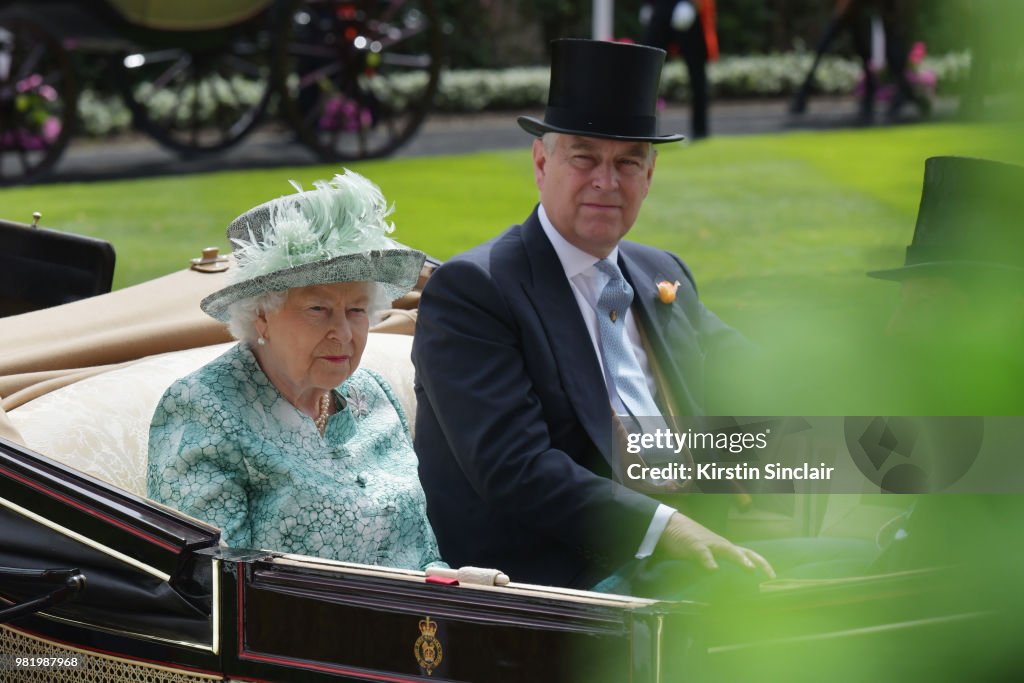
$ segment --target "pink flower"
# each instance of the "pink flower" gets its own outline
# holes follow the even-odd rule
[[[913,84],[930,91],[934,91],[937,80],[936,74],[932,71],[928,70],[913,72],[908,72],[908,80]]]
[[[62,128],[60,120],[56,117],[49,117],[43,125],[42,132],[42,136],[48,145],[53,143],[61,133]]]
[[[17,81],[16,88],[17,92],[24,93],[32,91],[38,88],[43,82],[43,77],[39,74],[32,74],[18,82]]]
[[[373,126],[373,116],[369,109],[361,106],[354,101],[338,94],[330,99],[325,105],[319,121],[319,129],[324,130],[339,130],[349,132],[368,129]]]
[[[911,65],[917,67],[926,56],[926,46],[924,42],[918,41],[912,45],[908,58]]]

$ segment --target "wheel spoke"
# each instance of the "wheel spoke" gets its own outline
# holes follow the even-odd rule
[[[278,49],[284,65],[285,112],[303,140],[325,159],[338,160],[376,157],[393,151],[415,132],[423,119],[439,77],[439,27],[430,0],[359,0],[353,1],[299,0],[293,9],[290,39]]]
[[[189,70],[193,64],[192,56],[188,53],[184,53],[168,68],[151,81],[152,91],[156,92],[165,88],[170,82]]]
[[[63,87],[64,75],[58,67],[50,68],[45,74],[42,75],[42,83],[53,87],[55,90]]]
[[[179,61],[183,54],[187,56],[188,53],[184,53],[182,49],[178,48],[167,49],[144,53],[137,53],[133,56],[141,59],[139,66],[134,68],[139,68],[169,62]]]
[[[62,153],[70,134],[74,105],[73,77],[62,46],[41,26],[28,19],[9,19],[0,21],[0,100],[0,180],[17,182],[28,180],[49,168]]]
[[[265,76],[264,70],[261,69],[259,64],[251,61],[245,60],[236,55],[227,55],[224,60],[225,64],[233,67],[236,72],[259,79]]]
[[[45,47],[41,44],[37,44],[30,49],[24,58],[16,71],[16,75],[13,81],[16,83],[30,76],[45,53]]]
[[[213,83],[213,90],[215,106],[215,113],[214,120],[219,133],[220,144],[225,144],[234,135],[237,128],[247,124],[246,117],[239,118],[234,124],[222,125],[231,121],[234,109],[243,107],[242,99],[236,89],[231,76],[223,73],[218,67],[216,75],[225,86],[226,90],[231,93],[237,107],[233,108],[226,106],[224,99],[217,93],[216,82]]]
[[[288,50],[289,57],[307,57],[328,60],[336,59],[338,55],[338,51],[336,47],[298,43],[289,43]]]
[[[381,55],[381,62],[386,65],[419,70],[428,70],[432,67],[433,61],[430,55],[409,55],[386,53]]]
[[[396,15],[398,11],[406,5],[405,0],[399,0],[392,2],[386,2],[386,8],[380,18],[381,21],[385,21]],[[376,3],[371,1],[363,5],[378,5],[381,3]],[[368,11],[368,7],[367,9],[364,11]]]
[[[172,115],[168,120],[168,127],[171,131],[188,120],[188,111],[190,104],[186,96],[188,84],[186,80],[185,85],[178,88],[176,97],[174,98],[176,103]]]
[[[191,113],[191,143],[193,147],[199,147],[199,138],[201,115],[200,109],[203,81],[197,68],[193,70],[193,97]]]
[[[316,84],[325,79],[327,79],[342,71],[342,64],[337,61],[332,61],[324,65],[307,73],[299,79],[299,89],[301,90]]]
[[[179,53],[174,63],[151,79],[152,72],[124,72],[137,83],[125,87],[126,99],[142,129],[163,144],[180,152],[205,152],[223,149],[240,140],[255,126],[266,107],[271,85],[271,72],[269,47],[260,52],[260,38],[256,36],[239,36],[225,46],[216,50],[191,53]]]
[[[364,157],[368,156],[368,149],[366,132],[366,128],[361,125],[361,121],[357,121],[356,135],[358,142],[358,157]]]
[[[334,127],[330,133],[328,146],[332,149],[339,149],[339,140],[341,136],[342,132],[339,127]]]
[[[398,44],[421,35],[428,31],[429,26],[424,23],[414,27],[408,27],[404,28],[382,22],[375,22],[368,24],[369,31],[373,33],[374,38],[380,42],[383,49],[387,49]]]
[[[31,166],[27,157],[27,153],[25,149],[23,140],[19,140],[19,145],[17,149],[17,155],[22,171],[22,175],[27,175],[31,169]]]

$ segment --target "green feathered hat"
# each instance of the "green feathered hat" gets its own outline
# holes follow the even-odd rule
[[[352,281],[371,281],[382,286],[389,301],[400,298],[416,285],[426,254],[401,245],[388,237],[395,227],[385,219],[391,212],[379,188],[365,177],[346,169],[344,175],[337,175],[330,181],[315,181],[315,190],[305,191],[293,181],[298,192],[262,204],[243,213],[228,226],[227,237],[233,243],[236,266],[229,274],[230,284],[203,299],[200,306],[204,312],[221,321],[227,322],[229,306],[239,301],[269,292],[313,285]]]

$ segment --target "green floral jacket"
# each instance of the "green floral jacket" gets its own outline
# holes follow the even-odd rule
[[[407,419],[388,384],[375,372],[360,368],[334,392],[340,410],[330,418],[322,437],[311,419],[287,402],[262,371],[248,346],[240,343],[204,367],[172,384],[157,406],[150,428],[147,480],[149,497],[221,528],[223,540],[230,546],[305,554],[344,561],[420,570],[440,560],[435,539],[428,521]]]

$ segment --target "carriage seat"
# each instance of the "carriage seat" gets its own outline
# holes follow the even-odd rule
[[[146,496],[146,472],[149,424],[159,399],[172,382],[206,364],[230,347],[229,343],[167,353],[143,359],[131,365],[91,377],[39,397],[12,410],[8,415],[28,447],[46,456],[140,496]],[[413,368],[410,358],[412,337],[404,334],[371,333],[360,366],[377,371],[390,383],[412,426],[415,411],[415,398],[413,390]]]

